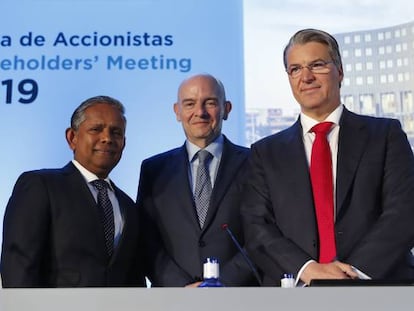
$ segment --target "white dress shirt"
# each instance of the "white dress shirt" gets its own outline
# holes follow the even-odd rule
[[[203,149],[210,152],[213,156],[209,164],[208,168],[211,181],[212,188],[214,188],[216,178],[222,155],[224,139],[223,135],[220,135],[216,140],[211,143]],[[186,147],[188,155],[188,159],[190,164],[189,169],[189,179],[192,183],[192,189],[194,194],[195,189],[196,179],[196,174],[199,162],[198,157],[194,157],[201,148],[187,140],[186,143]]]
[[[330,148],[331,152],[332,162],[334,198],[334,220],[336,217],[336,186],[337,166],[338,146],[340,126],[339,123],[343,110],[343,105],[341,104],[322,122],[332,122],[333,124],[330,132],[328,133],[327,138]],[[312,146],[315,139],[315,133],[311,132],[312,127],[321,122],[309,117],[302,113],[300,115],[300,121],[302,126],[303,134],[303,140],[308,163],[310,167],[311,158]],[[314,260],[310,260],[303,265],[299,271],[297,275],[296,284],[298,286],[303,286],[303,282],[300,282],[300,277],[305,268],[312,262],[316,262]],[[361,271],[353,267],[354,270],[358,275],[360,279],[369,279],[370,277],[365,274]]]
[[[108,195],[112,205],[113,209],[115,230],[114,235],[114,247],[117,247],[123,229],[124,223],[120,209],[119,203],[117,199],[109,177],[104,180],[109,184],[108,191]],[[97,203],[97,198],[98,192],[95,188],[91,183],[93,181],[99,178],[94,174],[89,171],[85,168],[76,160],[72,160],[72,162],[75,166],[80,172],[84,178],[91,192],[94,197]]]
[[[343,109],[343,105],[341,104],[322,122],[330,122],[334,123],[330,131],[327,136],[331,152],[332,160],[333,182],[333,186],[334,192],[333,197],[336,198],[336,183],[337,165],[338,145],[339,129],[340,131],[339,121],[342,114]],[[312,127],[321,122],[317,121],[301,113],[300,115],[300,119],[303,131],[303,140],[306,154],[309,166],[310,166],[311,158],[312,146],[315,139],[315,133],[311,132]],[[336,203],[334,199],[334,218],[336,213],[335,214]]]

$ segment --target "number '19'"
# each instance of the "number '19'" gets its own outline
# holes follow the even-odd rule
[[[25,104],[29,104],[35,101],[37,97],[38,93],[38,85],[36,81],[32,79],[24,79],[19,82],[17,86],[17,90],[20,96],[18,102]],[[11,104],[13,99],[13,79],[10,79],[2,81],[2,85],[6,87],[5,99],[6,104]]]

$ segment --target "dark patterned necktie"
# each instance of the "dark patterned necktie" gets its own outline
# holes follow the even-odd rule
[[[327,135],[331,129],[333,122],[323,122],[314,126],[311,130],[316,136],[312,148],[310,172],[312,185],[319,237],[319,263],[326,263],[331,262],[336,256],[336,247],[334,229],[334,216],[333,181],[332,165],[331,152],[327,138]]]
[[[209,206],[212,191],[212,187],[208,167],[208,161],[212,158],[212,154],[205,150],[200,150],[197,154],[199,161],[196,177],[196,183],[194,197],[195,202],[200,226],[202,228],[204,224]]]
[[[112,256],[114,244],[114,230],[115,232],[113,209],[112,205],[108,196],[108,183],[104,180],[99,179],[91,182],[93,186],[97,189],[98,193],[97,200],[99,210],[104,230],[104,234],[105,238],[107,251],[110,257]]]

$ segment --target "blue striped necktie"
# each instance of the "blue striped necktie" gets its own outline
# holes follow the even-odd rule
[[[196,178],[196,183],[194,197],[199,223],[201,228],[203,227],[205,222],[209,206],[212,190],[212,186],[209,172],[208,167],[208,163],[212,157],[211,153],[207,151],[202,149],[197,154],[199,161]]]
[[[104,180],[98,179],[91,182],[93,186],[97,189],[98,193],[97,200],[99,210],[103,226],[106,245],[107,251],[109,256],[112,256],[114,244],[114,230],[115,232],[113,209],[112,205],[108,196],[108,183]]]

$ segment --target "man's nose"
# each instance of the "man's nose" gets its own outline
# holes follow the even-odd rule
[[[199,116],[204,116],[208,115],[207,112],[205,105],[201,104],[196,106],[196,115]]]
[[[111,142],[113,140],[112,138],[112,134],[110,130],[108,129],[103,129],[100,135],[101,141],[107,142]]]
[[[313,81],[315,79],[315,75],[314,74],[309,67],[305,66],[304,66],[301,71],[300,76],[302,80],[306,82],[307,81]]]

